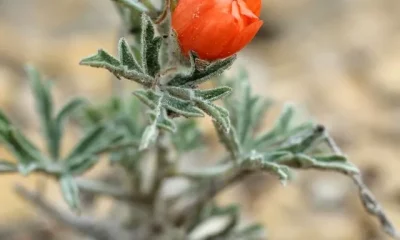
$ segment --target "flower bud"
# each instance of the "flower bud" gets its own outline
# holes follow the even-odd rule
[[[172,25],[177,34],[182,51],[186,54],[190,51],[196,52],[200,58],[207,60],[214,60],[228,57],[234,54],[243,48],[251,41],[258,31],[263,23],[259,18],[261,7],[261,0],[179,0],[172,17]]]

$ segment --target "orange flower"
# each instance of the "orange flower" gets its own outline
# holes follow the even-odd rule
[[[173,13],[172,22],[173,27],[177,33],[181,48],[186,55],[191,50],[197,53],[200,58],[207,60],[213,60],[227,57],[232,55],[240,50],[251,41],[263,23],[258,17],[261,9],[261,0],[179,0],[178,4]]]

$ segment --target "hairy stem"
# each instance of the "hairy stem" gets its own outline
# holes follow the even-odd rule
[[[394,239],[400,239],[400,236],[393,224],[387,216],[383,209],[372,193],[365,184],[362,178],[361,174],[351,174],[344,172],[342,172],[352,179],[353,183],[356,185],[359,195],[361,201],[365,210],[370,214],[378,219],[384,232]],[[335,153],[339,155],[343,155],[340,149],[336,143],[330,135],[325,131],[325,138],[328,145],[332,150]]]
[[[79,232],[86,235],[93,237],[98,240],[112,240],[115,231],[110,229],[109,227],[97,222],[90,218],[79,217],[69,214],[64,213],[48,202],[42,197],[38,194],[30,191],[23,187],[18,184],[15,188],[16,193],[22,198],[26,201],[40,210],[53,219],[65,225],[70,227]]]
[[[127,191],[117,186],[116,186],[109,184],[91,180],[79,178],[76,181],[78,185],[79,189],[92,193],[99,195],[102,195],[111,197],[117,200],[119,200],[136,204],[141,204],[139,205],[147,204],[149,200],[149,197],[141,194],[134,194]]]

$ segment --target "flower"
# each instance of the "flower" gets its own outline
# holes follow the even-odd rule
[[[190,51],[196,52],[200,58],[207,60],[214,60],[224,58],[233,55],[247,45],[253,38],[260,28],[263,22],[259,18],[261,7],[261,0],[179,0],[178,4],[175,9],[172,16],[172,25],[177,34],[181,49],[186,55]]]

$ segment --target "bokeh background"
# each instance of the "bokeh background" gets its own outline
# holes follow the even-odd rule
[[[400,228],[400,14],[400,0],[263,0],[262,19],[266,22],[257,37],[239,56],[236,66],[243,66],[248,69],[254,89],[258,94],[274,98],[278,104],[272,111],[266,124],[276,116],[282,103],[289,101],[294,102],[320,123],[326,125],[342,149],[363,172],[366,182],[381,202],[396,226]],[[34,114],[32,98],[22,64],[28,62],[32,63],[53,80],[56,103],[64,103],[71,95],[84,95],[95,103],[111,96],[115,80],[107,71],[78,66],[79,60],[101,48],[115,53],[120,26],[120,20],[110,0],[0,0],[0,106],[34,139],[40,144],[38,120]],[[303,240],[307,239],[336,240],[376,240],[387,239],[378,227],[377,222],[365,213],[350,180],[337,174],[313,172],[300,172],[292,183],[283,188],[275,178],[263,175],[256,176],[218,196],[221,202],[239,201],[243,203],[245,215],[267,225],[270,240]],[[43,217],[13,194],[13,185],[18,182],[33,187],[39,177],[0,176],[0,239],[69,239],[68,230],[53,224],[43,224],[36,220]],[[50,184],[47,193],[50,199],[62,206],[57,188]],[[210,143],[216,141],[208,124],[201,125]],[[74,143],[77,135],[72,131],[67,133],[66,148]],[[5,149],[0,149],[0,156],[10,158]],[[102,171],[103,165],[89,173],[95,175]],[[135,87],[127,84],[125,90]]]

